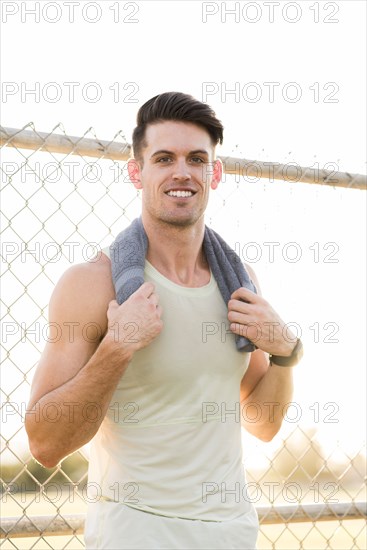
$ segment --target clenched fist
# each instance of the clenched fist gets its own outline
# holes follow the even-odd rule
[[[228,303],[228,319],[230,322],[230,329],[233,333],[244,336],[256,344],[258,348],[271,354],[286,356],[291,354],[296,342],[296,337],[268,302],[261,296],[243,287],[232,293],[231,298]]]
[[[108,321],[108,326],[107,337],[123,349],[133,353],[136,351],[145,347],[151,343],[161,331],[163,327],[163,323],[161,319],[162,309],[158,303],[159,299],[152,282],[145,282],[142,286],[127,299],[124,303],[119,306],[115,299],[110,302],[107,313]]]

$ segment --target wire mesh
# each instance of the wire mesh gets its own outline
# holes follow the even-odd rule
[[[141,212],[140,195],[129,182],[125,162],[107,158],[103,146],[100,155],[77,154],[79,141],[68,139],[73,144],[67,153],[44,150],[49,138],[28,125],[40,144],[37,148],[6,147],[2,149],[1,189],[2,199],[2,293],[1,440],[2,515],[14,518],[10,532],[3,528],[2,548],[83,548],[82,529],[75,514],[84,514],[88,499],[87,488],[88,446],[81,449],[50,470],[40,466],[30,455],[23,424],[32,377],[45,341],[49,338],[47,305],[54,285],[64,270],[74,263],[89,261]],[[362,507],[358,513],[358,502],[366,502],[365,487],[366,460],[363,427],[364,404],[357,398],[350,401],[318,400],[306,395],[297,397],[280,432],[271,443],[263,443],[243,432],[244,463],[247,473],[246,494],[239,497],[249,499],[263,512],[258,548],[366,548]],[[211,195],[206,222],[221,233],[234,248],[246,249],[247,259],[265,273],[274,262],[269,256],[264,260],[265,243],[278,243],[283,252],[281,269],[291,271],[291,277],[301,276],[298,269],[323,268],[321,279],[329,280],[333,262],[318,262],[316,252],[330,259],[330,245],[343,243],[338,222],[338,214],[350,199],[355,207],[360,198],[348,196],[362,192],[296,183],[248,179],[226,174],[219,190]],[[320,202],[336,213],[325,230],[325,245],[310,238],[306,245],[298,229],[309,215],[306,197],[314,204]],[[336,323],[330,320],[322,339],[313,319],[309,339],[315,345],[316,332],[325,349],[331,341]],[[354,432],[353,445],[344,445],[339,433],[341,413]],[[309,252],[308,264],[302,265],[288,254],[291,241]],[[349,366],[353,393],[358,394],[363,378],[360,364]],[[109,142],[125,155],[130,149],[121,131]],[[274,284],[281,295],[289,283],[280,276],[276,279],[273,271],[268,287]],[[45,535],[47,527],[62,522],[61,532],[69,532],[68,536]],[[358,519],[345,519],[349,505],[356,505]],[[101,143],[90,128],[80,139],[91,138],[94,144]],[[24,538],[14,538],[18,523],[23,521]],[[310,504],[319,504],[320,520],[328,516],[329,522],[318,521],[317,511],[311,511]],[[52,135],[62,132],[66,140],[68,136],[60,124],[53,129]],[[290,316],[300,305],[295,297],[289,308]],[[282,517],[283,505],[291,505],[291,512]],[[351,418],[341,405],[354,407]],[[274,231],[277,225],[284,225],[284,233]],[[289,199],[293,201],[294,211],[289,213]],[[254,262],[254,255],[260,250],[262,257]],[[284,250],[286,245],[288,262],[284,265]],[[48,516],[46,524],[39,519],[43,514]],[[318,349],[310,360],[321,355]],[[247,239],[245,243],[238,236],[244,234]],[[361,216],[355,211],[356,224]]]

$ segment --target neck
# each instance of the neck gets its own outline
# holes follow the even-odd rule
[[[205,228],[203,216],[196,223],[188,226],[178,226],[157,220],[153,220],[143,214],[142,220],[148,239],[148,248],[146,258],[157,270],[172,281],[184,286],[193,287],[197,287],[202,286],[208,283],[210,276],[210,272],[202,246]]]

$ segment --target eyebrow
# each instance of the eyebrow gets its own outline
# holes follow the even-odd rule
[[[152,154],[150,158],[154,158],[156,156],[161,154],[172,155],[174,156],[176,154],[171,151],[167,150],[158,150]],[[209,155],[209,153],[205,150],[197,149],[199,150],[194,150],[189,152],[189,155],[200,154],[204,155],[208,157]]]

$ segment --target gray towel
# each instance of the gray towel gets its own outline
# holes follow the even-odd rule
[[[141,217],[134,220],[126,229],[119,233],[117,237],[110,247],[110,254],[112,266],[112,277],[116,293],[116,300],[120,305],[132,295],[144,282],[145,257],[148,245],[148,241]],[[256,289],[238,255],[229,246],[215,231],[205,226],[203,247],[209,265],[225,303],[228,304],[231,294],[240,287],[245,287],[256,293]],[[257,347],[249,340],[243,336],[236,335],[235,341],[238,351],[253,352]]]

